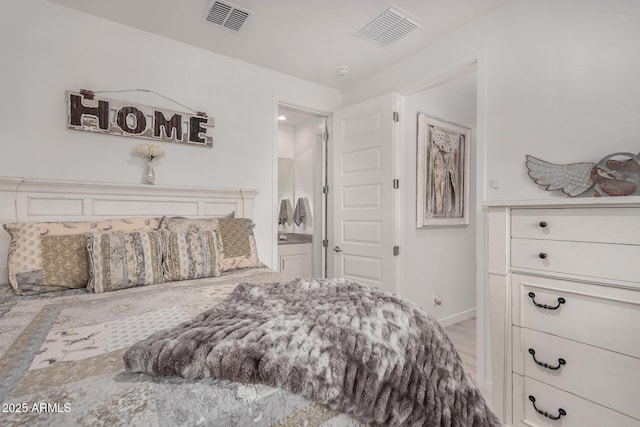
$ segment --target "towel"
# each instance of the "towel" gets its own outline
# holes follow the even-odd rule
[[[293,217],[295,224],[299,226],[303,225],[306,227],[312,227],[312,217],[311,210],[308,198],[302,197],[297,200],[295,211]]]
[[[291,225],[293,222],[293,210],[290,199],[282,199],[280,207],[278,222],[279,225],[286,225],[284,224]]]

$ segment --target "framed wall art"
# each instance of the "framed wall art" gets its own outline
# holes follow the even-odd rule
[[[416,213],[417,219],[416,228],[447,226],[465,226],[469,224],[469,182],[470,128],[430,117],[419,111],[417,119],[417,206]]]

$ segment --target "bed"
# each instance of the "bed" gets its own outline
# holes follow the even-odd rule
[[[228,295],[239,282],[264,283],[283,280],[279,275],[265,268],[258,268],[215,278],[176,282],[99,294],[89,294],[77,291],[72,295],[15,296],[5,285],[0,298],[0,399],[2,403],[1,425],[128,425],[213,425],[217,426],[326,425],[359,425],[325,408],[293,394],[274,388],[211,380],[195,382],[169,377],[150,377],[124,372],[122,356],[132,344],[163,328],[172,327],[211,307]]]
[[[219,313],[239,315],[252,308],[235,310],[256,295],[262,305],[288,309],[298,304],[299,290],[323,291],[322,300],[328,299],[327,289],[348,289],[346,302],[353,298],[354,288],[366,301],[357,308],[383,307],[380,312],[400,324],[404,322],[387,310],[389,300],[410,314],[419,309],[389,294],[350,283],[292,280],[264,267],[234,263],[218,276],[192,280],[181,280],[98,293],[81,288],[17,295],[9,285],[0,285],[0,393],[2,425],[137,425],[286,426],[360,426],[365,424],[351,416],[334,411],[320,401],[354,414],[360,409],[344,410],[345,405],[326,399],[308,399],[312,392],[293,393],[280,387],[257,384],[254,377],[246,382],[211,378],[208,373],[192,378],[178,370],[176,375],[163,375],[133,366],[132,354],[155,340],[167,344],[168,332],[188,330],[196,322],[216,320]],[[0,179],[0,222],[61,221],[74,220],[95,221],[139,215],[172,215],[190,218],[234,216],[251,219],[255,192],[248,190],[215,190]],[[419,314],[420,319],[432,328],[428,335],[416,335],[434,341],[423,348],[436,348],[432,384],[426,384],[428,390],[446,396],[437,403],[438,425],[498,425],[450,342],[436,322]],[[345,313],[339,305],[317,304],[318,295],[305,295],[306,307],[300,313],[311,313],[317,307],[325,306],[318,325],[335,324],[326,318],[326,314]],[[413,383],[404,370],[392,373],[400,382]],[[367,400],[365,384],[354,384],[363,400]],[[406,411],[407,404],[399,401],[393,413]],[[351,316],[337,316],[348,324],[354,323]],[[374,326],[377,338],[390,338]],[[462,424],[456,411],[463,411],[466,422]],[[351,358],[358,357],[359,351],[354,343]],[[159,356],[148,353],[146,361],[156,360]],[[0,249],[8,249],[8,242],[0,240]],[[417,357],[420,366],[428,366],[424,358]],[[414,425],[436,425],[424,420]],[[455,393],[456,399],[439,406]],[[402,336],[393,342],[405,342],[407,337]],[[263,295],[272,291],[271,300]],[[373,293],[378,302],[370,303]]]

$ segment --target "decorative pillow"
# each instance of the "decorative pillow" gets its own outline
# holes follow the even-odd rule
[[[90,233],[85,235],[89,255],[91,278],[87,288],[97,293],[117,290],[137,286],[153,285],[163,282],[162,266],[162,237],[160,231],[140,231],[125,233]]]
[[[139,230],[158,230],[161,221],[157,218],[124,218],[114,220],[67,222],[30,222],[5,224],[4,227],[11,237],[8,254],[9,283],[17,293],[28,292],[47,292],[70,288],[86,288],[89,278],[89,263],[84,234],[90,232],[117,232]]]
[[[253,234],[253,230],[254,224],[252,220],[244,218],[197,218],[193,219],[185,218],[172,218],[164,217],[162,221],[162,227],[172,232],[183,233],[189,231],[218,231],[218,235],[220,242],[220,263],[222,272],[245,268],[261,266],[264,265],[258,260],[255,238]]]
[[[160,228],[170,230],[168,231],[183,233],[190,230],[211,231],[218,231],[218,218],[235,218],[235,210],[225,216],[213,217],[192,218],[180,217],[170,217],[164,216],[161,221]]]
[[[167,230],[163,230],[165,278],[170,281],[193,279],[216,276],[220,276],[219,238],[216,231],[197,231],[193,230],[182,233],[175,233]]]
[[[219,218],[210,217],[208,218],[190,218],[168,217],[162,217],[161,225],[161,229],[165,229],[171,232],[180,233],[184,233],[190,231],[217,231],[219,228]]]
[[[253,231],[254,224],[252,220],[244,218],[221,218],[218,223],[221,248],[221,268],[222,272],[245,268],[262,266],[262,263],[258,259],[256,243]]]

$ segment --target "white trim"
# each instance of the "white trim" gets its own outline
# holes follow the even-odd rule
[[[468,310],[452,315],[446,317],[438,320],[439,323],[444,327],[446,327],[465,320],[475,317],[477,312],[476,307]]]
[[[280,106],[291,109],[306,113],[319,118],[325,118],[330,117],[331,113],[316,109],[295,104],[283,101],[279,101],[277,104]]]
[[[623,206],[632,205],[638,205],[640,202],[640,196],[608,197],[580,197],[572,198],[565,196],[566,197],[545,199],[527,200],[495,201],[487,201],[482,204],[486,207],[518,207],[525,206],[529,208],[542,207],[556,207],[560,208],[569,206],[574,207]]]
[[[394,280],[393,286],[394,292],[402,294],[400,291],[400,284],[403,275],[401,273],[402,265],[401,261],[402,251],[407,249],[404,245],[403,233],[401,231],[404,226],[403,217],[404,206],[402,204],[402,200],[401,195],[402,191],[399,187],[398,191],[393,191],[393,234],[394,246],[399,246],[399,256],[393,256]],[[403,115],[401,108],[403,105],[403,97],[397,93],[392,92],[393,111],[399,113],[399,121],[392,121],[393,137],[393,145],[392,149],[393,155],[393,173],[394,179],[399,179],[399,185],[407,185],[401,183],[402,179],[401,170],[401,161],[403,160],[400,148],[402,144],[403,130],[400,119]]]
[[[477,383],[482,387],[491,377],[491,360],[489,336],[488,330],[490,326],[488,317],[489,309],[488,286],[487,282],[488,254],[486,246],[488,241],[486,225],[486,219],[482,203],[487,198],[486,189],[486,170],[487,110],[488,52],[486,47],[477,53],[476,62],[477,95],[476,106],[475,153],[476,170],[475,205],[476,213],[475,217],[476,225],[476,305],[477,309],[476,336],[476,351]],[[492,388],[486,388],[481,391],[484,396],[491,396]]]
[[[400,114],[398,142],[396,149],[396,160],[394,173],[398,179],[400,179],[398,191],[395,191],[396,203],[396,230],[397,244],[400,248],[400,253],[397,257],[396,272],[396,292],[401,295],[407,296],[407,289],[405,252],[406,250],[405,227],[413,227],[412,223],[405,223],[406,207],[406,198],[412,196],[407,196],[406,188],[407,183],[403,182],[403,163],[407,153],[408,145],[403,143],[406,136],[406,124],[402,121],[406,119],[406,95],[397,94],[399,104],[397,110]]]
[[[278,176],[279,138],[278,120],[279,110],[280,99],[274,93],[272,100],[272,160],[272,186],[271,209],[270,223],[271,227],[270,240],[269,245],[271,249],[272,256],[270,264],[275,270],[279,264],[278,253],[278,212],[279,208]]]
[[[154,195],[184,197],[196,197],[242,199],[253,199],[257,194],[256,190],[239,188],[225,189],[220,189],[200,187],[165,186],[141,184],[77,181],[68,181],[33,178],[9,177],[0,176],[0,191],[19,191],[23,193],[33,192],[104,195],[110,194],[117,195],[141,195],[145,196]]]

